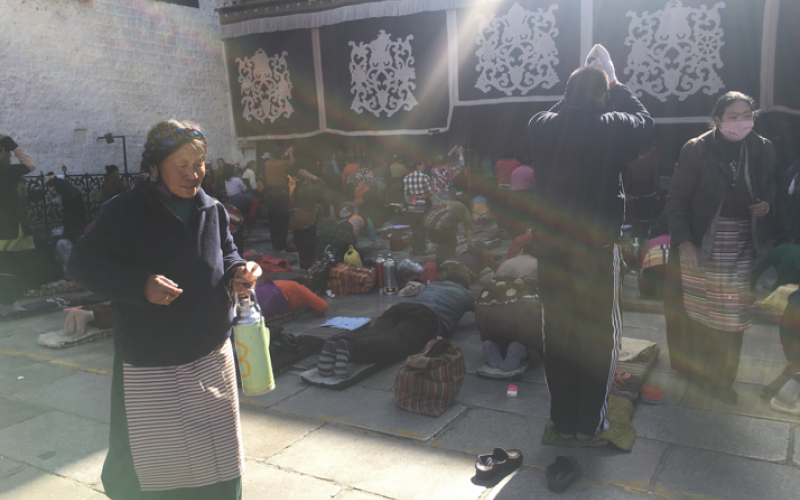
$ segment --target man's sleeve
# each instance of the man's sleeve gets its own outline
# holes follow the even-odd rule
[[[613,133],[622,134],[626,143],[634,146],[647,139],[655,123],[647,110],[629,88],[623,84],[617,83],[610,89],[608,107],[614,111],[604,113],[603,117],[606,123],[613,127]]]

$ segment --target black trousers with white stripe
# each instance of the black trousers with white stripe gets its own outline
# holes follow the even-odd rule
[[[551,418],[559,432],[567,434],[581,433],[594,436],[601,428],[607,407],[607,399],[613,380],[621,343],[622,321],[619,302],[621,290],[620,272],[621,260],[619,246],[591,247],[576,242],[575,244],[541,245],[539,259],[539,287],[543,310],[542,318],[545,368],[546,378],[551,397]]]

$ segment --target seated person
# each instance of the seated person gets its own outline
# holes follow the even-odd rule
[[[417,295],[393,306],[381,315],[367,331],[347,334],[340,340],[326,342],[319,357],[318,370],[322,376],[336,375],[342,378],[347,378],[347,363],[387,365],[401,360],[422,350],[428,342],[438,336],[447,337],[465,313],[474,310],[475,298],[469,290],[470,281],[468,269],[455,263],[446,271],[440,272],[437,282],[432,283]]]
[[[777,274],[777,279],[772,287],[773,291],[781,286],[799,282],[798,275],[800,272],[800,245],[785,243],[772,248],[766,255],[763,260],[754,267],[751,277],[751,290],[755,290],[757,282],[763,273],[770,267],[775,267]]]
[[[302,307],[311,307],[320,315],[324,315],[328,309],[328,303],[303,285],[295,281],[277,280],[274,283],[281,291],[288,302],[291,310],[295,310]]]
[[[521,361],[527,357],[537,361],[541,359],[542,349],[541,318],[541,304],[537,295],[538,261],[532,256],[534,249],[533,240],[523,243],[519,256],[504,262],[498,269],[492,282],[483,289],[476,304],[476,325],[483,342],[484,355],[489,366],[509,372],[519,369]]]
[[[501,277],[522,278],[538,282],[538,260],[534,257],[535,251],[535,245],[532,239],[528,239],[521,244],[517,255],[501,263],[495,272],[495,276]]]
[[[456,253],[458,228],[458,223],[464,223],[468,248],[472,247],[473,241],[472,213],[462,202],[452,201],[437,206],[427,213],[423,222],[429,240],[437,245],[436,250],[436,260],[439,264],[454,257]]]

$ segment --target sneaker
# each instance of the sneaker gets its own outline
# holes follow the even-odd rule
[[[334,375],[334,368],[336,361],[336,352],[335,345],[332,341],[328,341],[323,344],[322,350],[319,356],[317,369],[321,376],[326,377],[330,377]]]
[[[348,367],[350,363],[350,355],[349,348],[346,341],[342,340],[338,340],[336,343],[335,352],[335,360],[334,371],[337,377],[344,379],[348,377]]]

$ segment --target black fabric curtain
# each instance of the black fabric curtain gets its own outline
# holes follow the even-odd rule
[[[327,126],[331,129],[348,132],[375,131],[423,130],[447,127],[450,104],[448,80],[448,65],[446,12],[438,11],[399,17],[377,18],[343,23],[319,28]]]
[[[784,106],[794,110],[800,111],[800,3],[796,0],[782,0],[780,6],[778,22],[774,86],[774,105]]]
[[[318,104],[311,31],[306,29],[280,32],[257,34],[225,40],[225,45],[236,134],[241,137],[303,134],[319,130]]]
[[[457,10],[458,38],[458,82],[459,100],[465,102],[538,96],[559,96],[563,94],[570,73],[579,67],[581,58],[580,51],[581,0],[507,0],[498,4],[491,3],[478,7]]]
[[[654,117],[696,117],[710,114],[716,99],[726,91],[737,90],[758,99],[760,90],[761,48],[765,0],[727,0],[720,2],[705,0],[594,0],[594,42],[603,44],[611,54],[619,80],[631,87]]]

